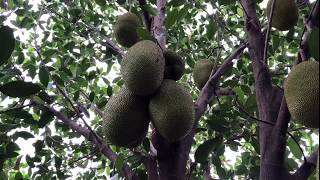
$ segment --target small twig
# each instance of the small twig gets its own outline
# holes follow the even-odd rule
[[[145,9],[146,4],[147,6],[146,0],[138,0],[139,2],[140,8],[141,8],[143,12],[145,25],[148,31],[150,32],[151,30],[151,19],[149,14]]]
[[[26,107],[33,106],[34,104],[35,103],[31,103],[29,104],[17,107],[12,108],[2,111],[0,111],[0,114],[4,114],[5,113],[13,110],[17,110],[24,109]]]
[[[261,120],[251,115],[245,110],[243,108],[240,104],[240,101],[239,103],[237,96],[235,99],[236,104],[235,102],[235,104],[238,109],[243,113],[249,117],[249,118],[259,122],[267,124],[271,126],[275,126],[275,123],[270,122]]]
[[[272,0],[272,3],[271,10],[270,14],[266,15],[269,17],[269,21],[268,23],[266,35],[265,40],[264,55],[263,60],[267,65],[267,60],[268,48],[268,44],[271,30],[273,17],[274,13],[275,5],[277,0]]]
[[[217,46],[219,47],[214,47],[211,52],[208,56],[207,58],[210,58],[213,54],[216,49],[223,49],[223,46]]]
[[[298,146],[300,150],[301,151],[304,158],[304,162],[307,163],[308,161],[305,155],[304,151],[301,147],[298,141],[293,135],[292,133],[288,132],[287,133],[294,141]]]
[[[75,160],[70,162],[70,164],[73,164],[78,162],[84,159],[90,159],[91,158],[99,152],[98,150],[95,150],[90,153],[86,155]]]

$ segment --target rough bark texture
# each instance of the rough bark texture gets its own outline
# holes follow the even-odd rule
[[[264,61],[263,54],[264,45],[263,40],[264,39],[258,19],[256,16],[256,8],[255,10],[256,2],[253,0],[240,0],[246,13],[246,29],[249,36],[249,51],[252,62],[255,79],[255,84],[259,114],[261,120],[276,124],[274,127],[260,122],[260,141],[261,157],[260,180],[284,180],[294,178],[289,174],[285,160],[285,154],[287,139],[286,133],[288,129],[288,125],[290,121],[290,116],[285,99],[284,99],[282,91],[273,87],[271,81],[267,66]],[[314,26],[310,23],[314,22],[312,17],[315,16],[316,9],[311,15],[307,24],[310,28]],[[305,48],[301,51],[308,55],[308,49]],[[307,39],[308,31],[304,36],[303,40]]]

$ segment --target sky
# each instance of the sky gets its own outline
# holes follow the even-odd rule
[[[43,138],[40,136],[35,136],[35,138],[25,140],[21,138],[18,139],[17,142],[21,149],[20,154],[21,155],[25,156],[26,155],[34,156],[34,148],[32,144],[37,140]],[[228,148],[226,148],[226,149],[225,155],[227,163],[232,165],[235,163],[237,156],[238,158],[243,151],[240,148],[238,152],[233,151]],[[27,36],[24,35],[29,33],[28,32],[23,30],[19,30],[15,32],[15,36],[19,36],[22,41],[26,41]],[[115,67],[117,68],[111,72],[108,76],[108,80],[116,78],[117,69],[119,69],[119,67]],[[40,0],[29,0],[31,4],[33,4],[35,9],[37,9],[39,4],[40,4]],[[70,140],[74,143],[80,143],[85,140],[83,139],[85,138],[78,138],[80,139],[65,140],[68,144]],[[211,14],[213,13],[213,9],[211,5],[207,5],[207,11]],[[82,168],[76,168],[72,171],[76,174],[82,171]],[[268,0],[264,0],[260,5],[265,8]],[[51,130],[55,130],[53,122],[51,123],[49,127]],[[91,119],[95,116],[91,113],[91,118],[90,118],[86,121],[90,123]],[[319,141],[319,140],[318,136],[314,136],[315,142]],[[97,166],[97,164],[88,164],[88,166],[93,167]],[[9,18],[8,22],[11,19],[15,19],[15,15],[13,15]],[[49,18],[49,16],[44,16],[43,19],[45,19]],[[20,130],[31,131],[28,129],[22,129]],[[44,130],[40,130],[40,134],[44,132]],[[12,134],[15,132],[10,132],[9,135]],[[311,0],[312,3],[316,0]],[[41,31],[39,31],[39,34],[41,34]],[[193,158],[193,155],[189,157]],[[75,178],[71,178],[69,179],[73,179]]]

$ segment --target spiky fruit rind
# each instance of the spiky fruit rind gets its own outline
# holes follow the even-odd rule
[[[197,87],[201,90],[207,82],[209,78],[214,67],[214,63],[213,63],[209,60],[199,60],[201,61],[197,61],[194,67],[193,73],[194,81]]]
[[[165,62],[162,51],[158,45],[153,42],[148,40],[144,40],[137,43],[129,49],[127,53],[124,57],[121,63],[121,73],[123,77],[124,83],[129,90],[133,92],[133,94],[141,96],[147,96],[153,94],[160,86],[163,80],[165,66]]]
[[[314,61],[308,61],[302,63],[295,66],[289,74],[287,79],[285,83],[284,90],[285,96],[288,106],[288,108],[293,119],[296,122],[310,128],[319,128],[319,63]]]
[[[281,31],[286,31],[291,29],[297,24],[299,16],[298,8],[296,4],[295,0],[276,0],[275,8],[273,12],[272,26],[277,29]],[[272,4],[273,0],[269,0],[267,6],[267,11],[266,9],[267,17],[269,18],[271,11]]]
[[[119,16],[114,29],[114,34],[116,39],[119,44],[125,47],[130,47],[140,40],[137,32],[137,28],[140,26],[140,22],[138,16],[133,13],[130,13],[130,12],[123,15]]]
[[[151,99],[149,105],[149,110],[152,123],[160,134],[169,141],[172,142],[177,141],[186,136],[190,131],[194,123],[195,116],[193,102],[192,98],[190,94],[184,87],[173,80],[169,80],[165,79],[157,92]]]
[[[107,104],[105,108],[104,114],[103,121],[104,134],[107,142],[121,147],[134,147],[140,144],[146,135],[148,127],[150,121],[148,113],[148,102],[145,98],[136,96],[131,93],[126,87],[122,87],[118,94],[111,97]]]
[[[164,51],[165,65],[166,65],[165,68],[164,78],[167,79],[171,79],[177,81],[183,76],[185,69],[185,63],[181,56],[175,52],[171,50],[166,50]]]

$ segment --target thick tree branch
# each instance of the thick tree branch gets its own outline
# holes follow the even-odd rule
[[[153,180],[160,180],[158,172],[157,161],[156,162],[156,157],[152,156],[153,155],[148,155],[145,160],[146,171],[148,172],[148,179]]]
[[[166,43],[166,30],[164,25],[166,9],[166,5],[167,1],[165,0],[157,0],[157,8],[158,14],[154,19],[154,25],[153,30],[155,38],[157,39],[159,44],[162,49],[165,49]]]
[[[101,138],[97,136],[94,136],[90,130],[81,126],[74,121],[73,121],[60,112],[56,110],[52,107],[48,107],[51,112],[60,120],[65,124],[69,126],[69,128],[81,135],[85,137],[87,140],[92,142],[98,148],[101,153],[105,155],[108,159],[114,163],[116,160],[118,156],[111,150],[109,146],[105,144]],[[123,168],[124,173],[126,178],[130,180],[138,179],[134,176],[134,174],[130,168],[126,163]]]
[[[146,10],[146,8],[145,10],[147,4],[146,1],[147,0],[138,0],[139,2],[140,8],[142,9],[144,18],[145,26],[149,32],[151,31],[151,27],[152,19],[151,19],[149,14]]]
[[[315,150],[317,151],[313,152],[311,156],[307,158],[307,162],[304,162],[296,172],[292,175],[291,179],[294,180],[307,180],[312,174],[315,170],[317,165],[318,156],[319,154],[319,150]]]

